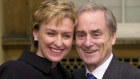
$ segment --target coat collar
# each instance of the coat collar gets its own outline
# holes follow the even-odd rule
[[[48,73],[50,71],[51,67],[51,62],[48,60],[39,56],[34,53],[30,52],[26,50],[25,50],[19,59],[20,60],[22,60],[36,68],[46,73]]]

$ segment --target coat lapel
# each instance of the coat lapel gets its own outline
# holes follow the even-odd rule
[[[85,79],[86,68],[84,66],[83,68],[77,69],[72,72],[72,79]]]
[[[120,70],[119,66],[120,68],[120,62],[119,64],[120,61],[114,56],[113,55],[113,59],[112,59],[110,64],[109,65],[109,66],[106,71],[103,77],[103,79],[121,79],[119,78]]]
[[[81,78],[79,79],[85,79],[86,75],[85,77],[86,69],[85,67],[81,69],[83,70],[79,73],[81,73]]]

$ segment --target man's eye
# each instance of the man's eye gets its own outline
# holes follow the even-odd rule
[[[85,34],[77,34],[75,35],[79,38],[81,38],[85,37]]]
[[[100,34],[99,33],[95,33],[91,36],[96,39],[100,37]]]
[[[84,37],[84,34],[79,34],[81,35],[77,35],[80,37]]]
[[[99,36],[99,34],[97,33],[95,33],[94,36]]]

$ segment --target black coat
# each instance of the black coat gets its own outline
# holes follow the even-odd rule
[[[120,61],[114,56],[113,57],[113,58],[110,64],[109,65],[109,66],[106,71],[105,74],[104,74],[102,79],[140,79],[140,70],[136,68],[126,64]],[[72,79],[85,79],[86,69],[85,67],[80,69],[74,70],[74,72],[72,74]]]
[[[19,59],[14,61],[10,61],[5,63],[1,66],[0,67],[0,79],[69,79],[68,73],[66,71],[60,64],[59,62],[56,68],[51,68],[51,62],[44,58],[38,56],[34,53],[28,51],[24,51],[20,58]]]

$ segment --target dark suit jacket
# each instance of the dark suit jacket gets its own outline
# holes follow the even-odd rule
[[[59,64],[58,64],[56,68],[51,68],[51,62],[44,58],[38,56],[34,53],[28,51],[24,51],[24,52],[18,60],[14,61],[10,61],[6,63],[5,63],[1,66],[0,67],[0,79],[67,79],[69,78],[67,73],[63,67]]]
[[[140,79],[140,70],[136,68],[126,64],[120,61],[114,56],[113,57],[113,58],[110,64],[109,65],[109,66],[106,71],[104,75],[103,74],[103,79]],[[85,68],[78,69],[73,71],[72,75],[72,79],[85,79],[86,68],[84,67]]]

